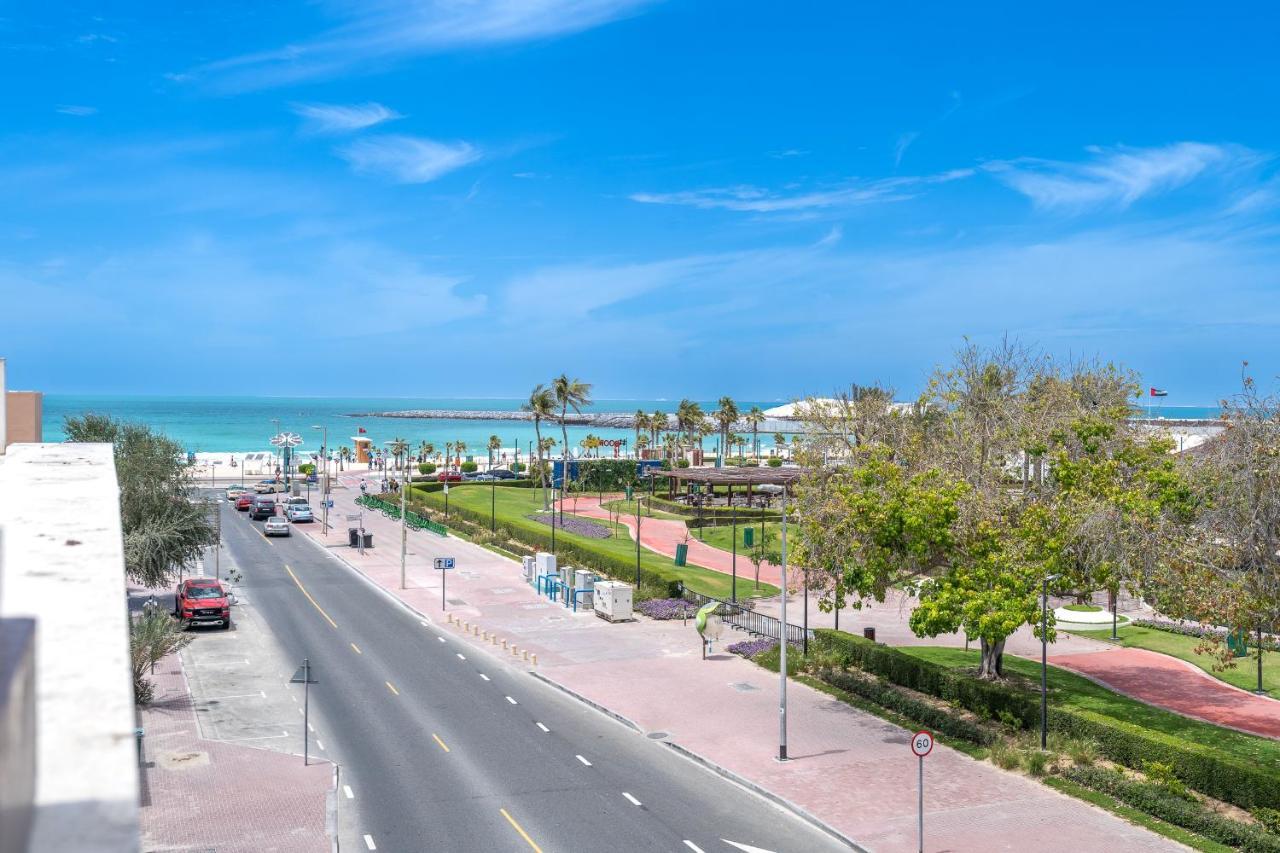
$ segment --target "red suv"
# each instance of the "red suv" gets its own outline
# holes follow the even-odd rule
[[[231,627],[231,600],[228,593],[217,580],[201,578],[183,580],[177,587],[175,595],[175,616],[180,619],[184,628],[188,628],[194,625],[217,625],[225,629]]]
[[[460,482],[464,479],[460,472],[453,470],[448,470],[440,472],[437,478],[439,482]]]

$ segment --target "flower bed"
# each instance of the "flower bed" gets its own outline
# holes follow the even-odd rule
[[[1226,632],[1215,627],[1196,624],[1187,624],[1161,620],[1137,619],[1130,623],[1135,627],[1143,627],[1195,638],[1215,637],[1221,642],[1226,642]],[[1275,639],[1264,634],[1262,646],[1265,650],[1272,651],[1280,650],[1280,644]],[[1255,633],[1248,631],[1247,639],[1251,648],[1255,645],[1257,637]]]
[[[696,608],[691,609],[691,605],[683,599],[677,598],[657,598],[639,602],[635,608],[641,613],[655,620],[666,620],[679,619],[690,613],[696,613]]]
[[[727,648],[728,653],[737,654],[749,659],[759,654],[773,649],[778,646],[778,641],[770,638],[759,638],[730,644]]]
[[[589,520],[573,516],[564,516],[562,520],[557,513],[534,513],[524,516],[529,519],[548,526],[552,526],[552,516],[555,516],[555,527],[587,538],[600,539],[610,538],[613,534],[609,527]]]

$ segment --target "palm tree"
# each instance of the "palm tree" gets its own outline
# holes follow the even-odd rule
[[[713,418],[718,426],[720,439],[718,465],[723,467],[723,461],[727,456],[730,432],[739,415],[738,409],[735,402],[729,396],[722,396],[718,402],[718,410],[714,413]]]
[[[407,454],[409,447],[409,443],[403,438],[397,437],[390,442],[389,447],[393,455],[396,467],[403,468],[402,461],[407,461],[407,459],[403,459]]]
[[[419,464],[425,462],[426,457],[430,454],[429,443],[425,440],[419,443],[416,453],[416,460]]]
[[[681,436],[688,439],[688,445],[692,446],[696,440],[695,436],[701,426],[704,419],[704,414],[699,404],[686,398],[681,400],[677,408],[676,417],[676,427]]]
[[[590,404],[591,385],[576,378],[571,379],[564,373],[552,381],[552,387],[556,401],[560,408],[560,424],[562,429],[564,469],[562,476],[563,484],[567,486],[570,471],[569,462],[569,448],[566,419],[569,407],[580,414],[582,407]]]
[[[454,450],[457,463],[456,467],[459,471],[462,461],[462,456],[467,448],[466,442],[459,440],[454,443]]]
[[[751,430],[753,453],[758,462],[759,456],[758,429],[760,424],[766,419],[764,412],[757,406],[753,406],[743,418]]]
[[[787,440],[785,435],[780,432],[775,432],[774,437],[774,444],[780,453],[785,448]]]
[[[349,446],[340,446],[338,453],[340,470],[344,470],[344,463],[350,460],[352,452]]]
[[[424,440],[420,446],[420,451],[422,455],[421,461],[425,462],[425,461],[436,453],[436,449],[433,443]]]
[[[446,442],[445,448],[444,471],[447,472],[450,470],[452,459],[452,454],[453,442]]]
[[[649,419],[649,425],[652,432],[652,438],[651,443],[656,446],[659,442],[659,433],[668,429],[669,421],[667,413],[656,409],[651,415]]]
[[[641,458],[645,449],[649,446],[649,439],[648,435],[641,434],[637,437],[636,444],[636,454],[637,458]]]
[[[642,410],[638,409],[633,416],[634,426],[637,447],[638,447],[640,438],[643,432],[649,428],[649,419],[647,414]]]
[[[522,410],[530,413],[534,421],[536,440],[538,469],[540,473],[544,510],[550,509],[547,490],[547,473],[542,463],[543,441],[540,431],[540,424],[542,419],[551,417],[554,413],[555,399],[552,392],[540,383],[532,391],[527,401],[521,406]]]
[[[501,449],[502,443],[500,438],[496,434],[490,436],[488,440],[487,447],[489,454],[489,469],[494,468],[494,454]]]

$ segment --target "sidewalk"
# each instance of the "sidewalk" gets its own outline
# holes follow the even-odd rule
[[[399,590],[399,523],[366,511],[364,526],[374,534],[375,547],[362,555],[346,547],[345,524],[323,536],[319,524],[297,528],[446,630],[461,638],[460,620],[494,636],[490,643],[473,636],[471,641],[501,655],[503,641],[537,657],[536,673],[636,723],[641,730],[691,752],[760,786],[873,851],[915,851],[917,762],[909,753],[907,732],[792,681],[788,685],[789,763],[775,762],[778,737],[778,678],[721,648],[704,662],[693,623],[641,621],[611,625],[587,613],[575,613],[538,596],[522,579],[518,565],[468,542],[423,532],[409,532],[408,590]],[[1169,850],[1179,846],[1036,782],[939,746],[926,761],[926,848],[935,851],[1075,851],[1098,849]],[[448,618],[442,613],[440,579],[431,562],[437,556],[455,556],[459,568],[448,575]],[[357,489],[337,487],[333,519],[353,511]]]
[[[1280,739],[1280,701],[1264,696],[1258,696],[1217,679],[1190,663],[1170,656],[1143,649],[1108,646],[1105,650],[1093,653],[1054,655],[1049,660],[1053,664],[1076,672],[1135,699],[1185,715],[1259,736]]]
[[[170,655],[157,664],[154,674],[156,702],[142,711],[146,768],[142,772],[141,825],[144,851],[217,851],[221,853],[324,853],[331,849],[326,829],[326,798],[333,781],[333,765],[322,761],[304,769],[300,757],[200,738],[195,711],[178,656]]]

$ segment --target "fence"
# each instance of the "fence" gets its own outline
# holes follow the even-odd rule
[[[683,596],[700,607],[706,604],[714,602],[720,605],[716,611],[726,623],[750,634],[777,640],[779,639],[782,622],[776,618],[755,612],[738,604],[728,602],[685,589]],[[787,622],[786,629],[787,642],[797,645],[803,644],[806,637],[805,629],[801,626]],[[813,638],[814,634],[811,628],[807,633],[809,639]]]
[[[385,517],[395,520],[400,520],[400,507],[398,503],[387,501],[371,495],[364,495],[357,499],[357,503],[371,510],[381,512]],[[448,536],[447,528],[443,525],[428,519],[411,510],[406,513],[405,520],[406,527],[416,530],[427,530],[442,536]]]

